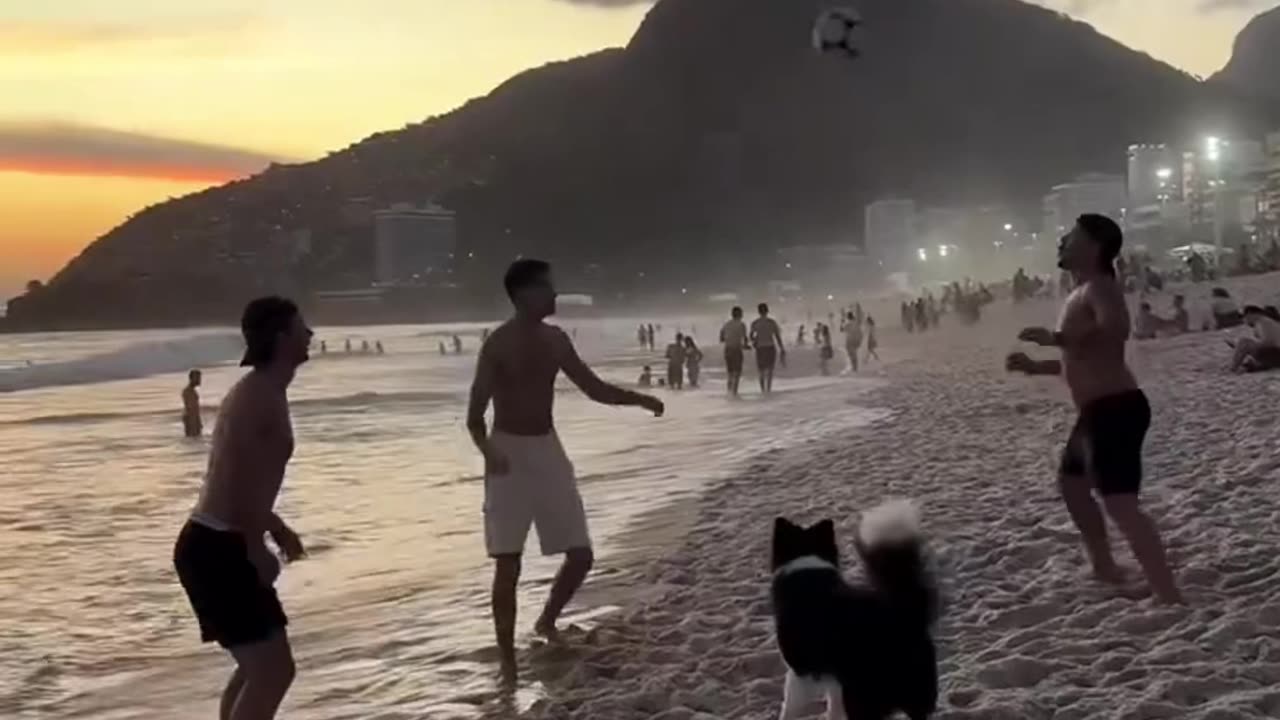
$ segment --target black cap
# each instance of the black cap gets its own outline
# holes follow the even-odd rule
[[[246,349],[239,366],[261,367],[271,361],[277,336],[287,331],[294,318],[298,313],[298,308],[292,301],[278,296],[271,296],[256,299],[247,304],[242,314],[241,329]]]

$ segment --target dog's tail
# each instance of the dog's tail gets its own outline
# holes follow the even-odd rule
[[[936,619],[940,609],[936,583],[929,565],[924,538],[921,532],[919,512],[914,503],[904,500],[886,502],[865,513],[860,524],[856,545],[870,581],[877,589],[890,597],[894,607],[913,617],[931,623]]]

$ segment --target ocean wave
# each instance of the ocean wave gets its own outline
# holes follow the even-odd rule
[[[341,408],[370,408],[384,405],[405,404],[431,404],[461,401],[462,395],[456,393],[424,392],[396,392],[392,393],[362,392],[340,396],[296,399],[291,401],[290,405],[295,415],[303,415]],[[176,421],[180,414],[180,408],[176,407],[171,410],[152,410],[109,412],[81,412],[43,415],[21,418],[0,420],[0,426],[74,424],[87,424],[145,418],[160,418]],[[206,405],[201,407],[206,416],[216,415],[218,407]]]
[[[183,371],[196,367],[205,367],[231,361],[241,353],[244,344],[237,334],[203,334],[172,340],[134,343],[113,351],[71,360],[0,370],[0,394],[41,388],[87,384],[140,378]]]

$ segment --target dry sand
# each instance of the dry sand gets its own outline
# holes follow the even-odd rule
[[[692,530],[661,560],[634,575],[639,599],[578,638],[573,651],[534,649],[522,660],[545,685],[546,696],[524,714],[532,718],[762,719],[777,717],[784,668],[774,644],[768,598],[767,558],[771,521],[780,513],[806,522],[832,516],[848,551],[860,511],[888,497],[909,496],[921,503],[948,603],[938,633],[942,662],[941,719],[1082,720],[1086,718],[1220,720],[1280,717],[1280,444],[1276,440],[1280,374],[1240,376],[1225,373],[1227,333],[1205,333],[1130,345],[1129,357],[1150,398],[1155,418],[1146,446],[1143,500],[1161,529],[1191,608],[1170,610],[1122,598],[1089,580],[1073,528],[1056,494],[1053,470],[1074,413],[1058,380],[1006,376],[1000,366],[1022,324],[1051,325],[1057,308],[1047,301],[1011,308],[1002,300],[975,329],[949,327],[923,338],[884,337],[882,356],[893,357],[896,344],[912,343],[915,356],[880,371],[890,384],[857,401],[897,411],[891,420],[758,459],[747,471],[707,492]],[[1280,279],[1270,276],[1229,283],[1244,300],[1272,302]],[[1133,557],[1113,533],[1112,541],[1121,563],[1133,569]],[[1185,289],[1196,305],[1208,293],[1208,285]]]

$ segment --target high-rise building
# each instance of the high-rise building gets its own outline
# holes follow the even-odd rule
[[[374,231],[375,281],[380,284],[420,283],[426,281],[429,276],[442,275],[450,269],[452,256],[456,248],[456,228],[455,213],[433,204],[420,208],[403,202],[373,213]]]
[[[1178,153],[1164,144],[1139,144],[1130,146],[1128,150],[1127,208],[1131,211],[1152,206],[1159,206],[1181,198],[1182,165]]]
[[[1280,239],[1280,130],[1268,135],[1265,142],[1266,158],[1260,173],[1262,180],[1258,198],[1258,219],[1257,228],[1260,239],[1272,240]]]
[[[1072,181],[1056,186],[1044,197],[1043,204],[1044,215],[1043,232],[1049,238],[1059,237],[1074,226],[1076,219],[1083,214],[1093,213],[1105,215],[1123,225],[1126,213],[1128,190],[1125,178],[1119,176],[1103,174],[1085,174]]]
[[[865,228],[864,243],[866,254],[890,273],[905,268],[914,250],[916,231],[916,207],[914,201],[909,199],[883,199],[870,204],[865,209]]]

